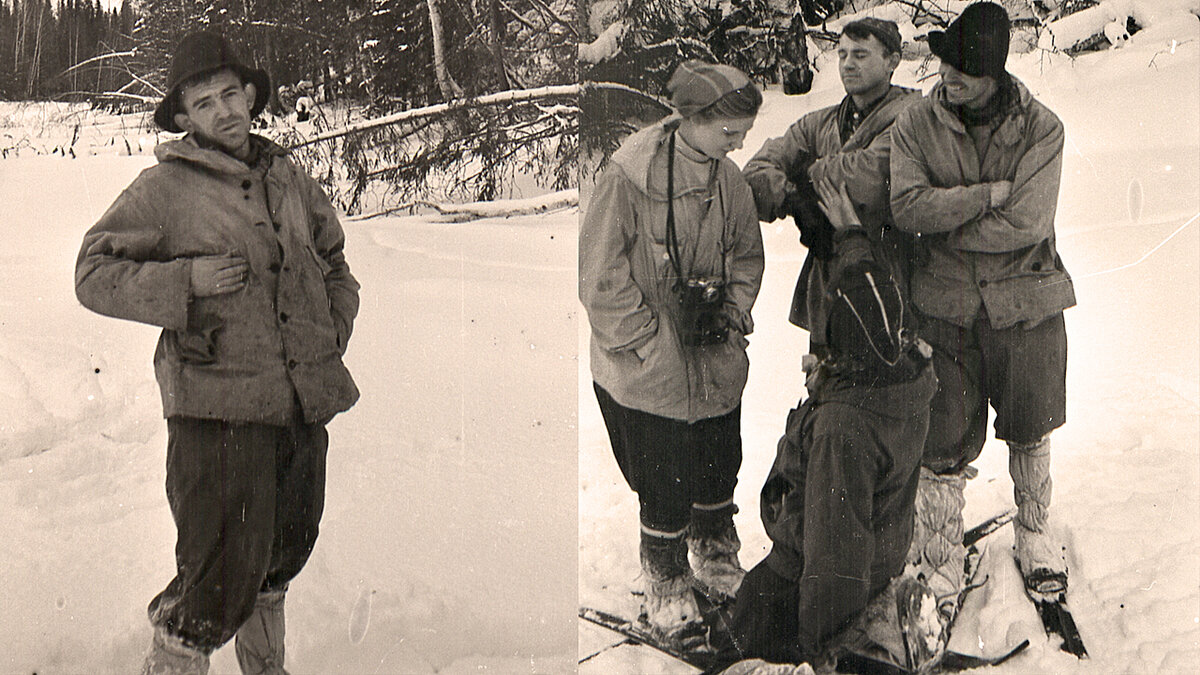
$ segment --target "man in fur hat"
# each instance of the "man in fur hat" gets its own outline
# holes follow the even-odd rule
[[[928,96],[899,116],[892,129],[891,206],[899,229],[920,236],[919,255],[911,280],[912,300],[922,316],[922,337],[932,344],[939,389],[933,401],[922,472],[943,494],[949,518],[935,522],[918,514],[916,540],[922,540],[927,577],[942,597],[962,586],[962,489],[985,442],[989,403],[996,413],[995,436],[1007,442],[1018,515],[1015,522],[1016,558],[1031,592],[1060,593],[1066,590],[1067,570],[1062,551],[1047,529],[1051,487],[1049,434],[1065,419],[1066,336],[1062,310],[1076,304],[1071,281],[1056,250],[1054,220],[1061,173],[1064,131],[1059,119],[1006,70],[1010,24],[1006,11],[995,3],[970,4],[946,31],[929,34],[930,50],[941,59],[940,79]]]
[[[154,360],[168,427],[166,493],[177,528],[176,576],[148,606],[154,633],[143,674],[202,674],[208,671],[209,655],[236,635],[236,655],[243,673],[284,673],[284,593],[313,550],[323,507],[328,420],[353,405],[359,394],[342,360],[358,307],[358,286],[343,255],[344,234],[323,190],[274,143],[249,133],[250,121],[264,109],[270,91],[267,73],[242,64],[226,39],[199,31],[183,38],[171,64],[167,91],[153,118],[163,130],[187,134],[156,147],[157,165],[144,171],[117,199],[84,238],[76,269],[76,291],[80,302],[97,313],[163,327]]]

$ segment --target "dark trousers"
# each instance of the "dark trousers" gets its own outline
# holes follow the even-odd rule
[[[1000,330],[991,329],[989,320],[982,314],[968,328],[925,316],[922,322],[921,337],[934,346],[933,362],[940,385],[931,405],[930,424],[922,464],[941,474],[959,470],[978,457],[986,440],[989,402],[996,412],[995,432],[997,439],[1019,443],[1030,443],[1038,440],[1065,422],[1067,340],[1063,315],[1059,313],[1030,328],[1019,325]]]
[[[685,529],[691,521],[693,505],[704,507],[732,502],[742,457],[740,429],[740,406],[727,414],[693,423],[659,416],[622,406],[597,384],[593,384],[616,460],[628,484],[639,496],[641,522],[644,528],[657,532],[672,533]]]
[[[328,437],[324,426],[297,423],[286,427],[174,417],[168,419],[168,440],[166,493],[177,529],[176,576],[149,605],[150,621],[195,648],[210,652],[229,641],[252,612],[258,593],[284,589],[306,563],[316,541],[324,503],[325,466]]]

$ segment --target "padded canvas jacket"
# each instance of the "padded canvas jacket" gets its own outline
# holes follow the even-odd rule
[[[80,302],[97,313],[164,327],[153,359],[166,415],[283,425],[291,423],[298,400],[305,422],[322,424],[357,401],[358,391],[342,360],[359,304],[357,284],[343,254],[344,235],[336,214],[319,185],[272,143],[256,136],[253,141],[271,156],[266,170],[256,170],[220,151],[202,148],[189,137],[156,147],[157,165],[142,172],[86,234],[76,265],[76,293]],[[190,286],[192,257],[238,255],[250,265],[245,287],[232,293],[193,299]]]
[[[798,641],[804,653],[813,654],[901,570],[910,545],[920,461],[929,418],[930,402],[938,386],[931,363],[925,362],[916,379],[887,386],[859,386],[821,372],[807,382],[812,394],[789,414],[784,437],[780,440],[775,460],[760,495],[760,515],[773,546],[765,562],[777,575],[797,583],[800,619]]]
[[[787,170],[802,154],[816,159],[807,172],[814,182],[829,178],[836,185],[844,184],[866,231],[870,250],[865,256],[889,267],[903,286],[908,252],[907,238],[890,231],[892,220],[889,198],[889,159],[891,147],[890,128],[897,115],[921,98],[918,90],[892,86],[844,144],[840,136],[839,120],[848,98],[838,104],[806,114],[793,124],[783,136],[768,140],[744,168],[744,173],[753,190],[760,219],[768,222],[787,215],[781,211],[787,191]],[[791,322],[809,331],[814,342],[823,344],[830,300],[829,291],[842,263],[849,262],[838,258],[847,247],[838,244],[833,261],[822,261],[809,254],[798,280],[789,317]]]
[[[680,140],[676,143],[674,210],[685,275],[726,277],[723,312],[730,325],[728,340],[720,344],[692,347],[682,345],[673,318],[679,305],[674,289],[676,275],[667,254],[667,219],[666,174],[668,143],[677,116],[638,132],[626,139],[597,183],[581,225],[579,249],[579,292],[591,326],[591,367],[594,380],[621,405],[660,416],[692,422],[728,413],[739,405],[748,374],[747,336],[752,330],[751,309],[759,291],[764,269],[763,244],[751,192],[736,165],[730,159],[706,160]]]
[[[891,206],[899,229],[919,235],[921,255],[911,278],[913,304],[926,314],[962,326],[970,326],[983,307],[994,329],[1004,329],[1021,323],[1034,324],[1075,304],[1072,282],[1056,250],[1054,223],[1061,176],[1064,131],[1060,120],[1018,81],[1019,101],[994,131],[982,157],[964,123],[941,103],[942,87],[938,83],[928,96],[904,112],[893,125],[891,163]],[[1000,208],[989,209],[990,182],[1012,181],[1011,194]]]

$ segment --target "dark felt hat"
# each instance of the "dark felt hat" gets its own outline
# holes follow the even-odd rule
[[[256,96],[250,111],[252,119],[266,107],[270,94],[270,80],[267,72],[249,67],[242,62],[231,44],[223,37],[213,32],[199,31],[188,34],[180,41],[170,66],[166,93],[155,111],[154,118],[157,125],[168,132],[179,133],[183,131],[174,121],[174,116],[179,110],[179,86],[193,77],[227,68],[237,73],[244,82],[254,83],[256,90]]]
[[[967,6],[959,17],[950,24],[945,31],[933,31],[928,34],[928,41],[931,52],[943,61],[963,73],[975,77],[985,76],[999,77],[1004,74],[1010,39],[1010,19],[1005,9],[999,5],[991,2],[980,2]]]

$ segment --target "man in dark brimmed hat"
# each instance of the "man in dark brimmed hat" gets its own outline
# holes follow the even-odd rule
[[[183,38],[171,63],[167,92],[153,116],[163,130],[187,134],[156,147],[157,165],[144,171],[119,197],[85,236],[76,266],[76,291],[80,302],[97,313],[163,327],[154,361],[168,427],[167,496],[177,528],[176,576],[148,607],[154,635],[142,672],[152,674],[206,673],[210,653],[236,636],[236,656],[244,673],[284,673],[284,593],[313,550],[323,507],[328,420],[353,405],[359,394],[342,360],[358,307],[358,287],[343,254],[344,236],[337,217],[322,189],[275,144],[249,132],[250,121],[265,107],[270,88],[267,74],[242,63],[228,42],[214,33],[196,32]]]
[[[893,230],[888,195],[890,127],[897,114],[920,98],[919,91],[893,85],[890,78],[900,61],[902,40],[895,22],[869,17],[846,23],[838,42],[839,73],[847,95],[839,104],[803,115],[780,137],[768,140],[743,170],[753,190],[760,220],[768,222],[791,215],[800,231],[800,240],[809,250],[796,287],[790,314],[791,322],[809,331],[810,352],[825,356],[825,323],[832,298],[830,288],[841,265],[871,257],[890,270],[903,286],[909,237]],[[818,206],[820,199],[814,185],[823,180],[845,187],[854,205],[861,225],[836,235]]]
[[[985,442],[989,403],[996,412],[996,437],[1007,442],[1018,513],[1015,523],[1016,557],[1030,590],[1059,593],[1066,589],[1067,571],[1061,548],[1052,541],[1047,529],[1050,488],[1048,434],[1065,422],[1066,340],[1063,310],[1075,304],[1072,283],[1056,250],[1054,220],[1061,174],[1064,133],[1061,121],[1006,70],[1010,24],[1006,11],[996,3],[973,3],[943,31],[929,34],[930,50],[941,59],[940,80],[927,97],[898,117],[892,130],[891,201],[898,228],[920,236],[921,254],[911,279],[913,303],[923,316],[921,336],[932,344],[940,388],[933,402],[922,472],[958,505],[947,522],[932,522],[918,513],[917,536],[942,539],[943,560],[925,560],[932,583],[942,578],[948,591],[962,583],[962,489]]]

